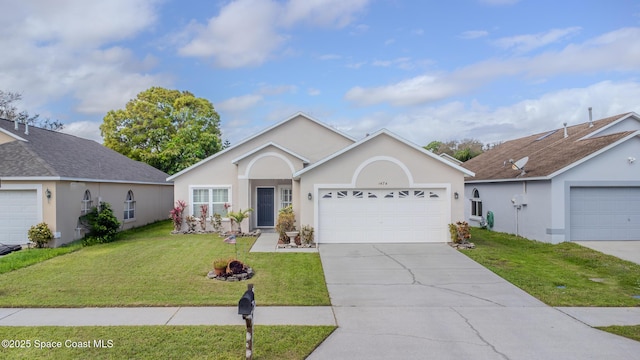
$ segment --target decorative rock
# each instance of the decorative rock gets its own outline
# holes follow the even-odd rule
[[[222,281],[229,281],[231,282],[247,280],[253,277],[254,273],[253,269],[250,267],[245,267],[245,271],[237,274],[231,274],[229,273],[218,276],[216,276],[214,272],[210,271],[206,276],[210,279],[214,279]]]

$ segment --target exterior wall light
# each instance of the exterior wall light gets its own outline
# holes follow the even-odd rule
[[[308,200],[312,200],[313,196],[312,198],[312,194],[310,191],[308,194]]]
[[[459,196],[458,192],[455,192],[454,195],[454,199],[458,199],[459,197]]]
[[[45,192],[45,195],[47,199],[50,199],[52,195],[51,191],[47,188]]]

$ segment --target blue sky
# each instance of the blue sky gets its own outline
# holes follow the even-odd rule
[[[358,138],[384,127],[421,146],[435,140],[474,138],[489,144],[588,120],[588,107],[593,107],[594,119],[631,111],[640,112],[640,1],[621,0],[583,1],[509,0],[411,1],[393,0],[247,0],[223,1],[114,0],[100,2],[81,0],[27,0],[2,4],[0,35],[0,90],[23,93],[22,109],[65,122],[65,132],[101,141],[98,127],[107,111],[121,108],[138,93],[154,85],[189,91],[212,102],[220,114],[223,137],[234,143],[300,111]]]

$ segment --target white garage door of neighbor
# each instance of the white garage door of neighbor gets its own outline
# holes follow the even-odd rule
[[[577,241],[582,240],[640,240],[640,187],[573,187],[570,191],[570,222],[571,240]]]
[[[447,242],[447,219],[445,215],[447,198],[445,189],[392,189],[386,190],[350,189],[324,189],[319,192],[319,243],[380,243],[423,242]]]
[[[27,232],[31,226],[38,223],[37,204],[36,190],[0,190],[0,243],[8,245],[28,244],[28,237]]]

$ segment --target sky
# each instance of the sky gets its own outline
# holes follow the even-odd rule
[[[210,101],[220,115],[222,138],[234,144],[300,111],[358,139],[384,128],[418,145],[470,138],[490,144],[587,121],[590,106],[596,119],[632,111],[640,113],[640,0],[455,0],[449,1],[413,0],[120,0],[98,1],[74,0],[0,0],[0,90],[22,93],[21,109],[65,123],[64,132],[102,142],[99,127],[108,111],[122,108],[140,92],[154,86],[185,90]]]

